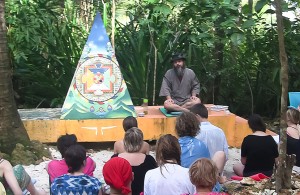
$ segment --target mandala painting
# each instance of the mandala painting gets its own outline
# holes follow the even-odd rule
[[[124,80],[118,63],[101,18],[100,14],[98,13],[95,18],[90,34],[83,50],[83,52],[79,61],[66,98],[63,106],[61,119],[87,119],[110,118],[124,118],[128,116],[136,116],[133,104],[125,82]]]

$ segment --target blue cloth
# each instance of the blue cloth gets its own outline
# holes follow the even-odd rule
[[[81,175],[75,176],[66,174],[56,178],[51,185],[51,194],[54,195],[74,195],[72,194],[81,195],[85,194],[89,195],[90,194],[97,195],[101,189],[101,183],[97,178],[86,175]]]
[[[181,166],[188,168],[190,167],[190,165],[198,159],[201,158],[206,158],[210,159],[210,155],[207,147],[202,141],[197,139],[198,138],[187,136],[183,136],[185,137],[181,137],[178,139],[181,149]]]

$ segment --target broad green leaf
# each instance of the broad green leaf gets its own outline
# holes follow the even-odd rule
[[[224,0],[224,4],[230,4],[231,2],[231,0]]]
[[[194,35],[189,36],[190,40],[195,43],[197,42],[196,37],[196,35],[192,34]]]
[[[233,34],[232,34],[230,38],[233,44],[237,46],[238,45],[239,45],[243,42],[244,38],[244,35],[239,33],[235,33]]]
[[[242,25],[241,27],[244,29],[250,28],[251,27],[255,25],[255,21],[251,19],[250,20],[246,20]]]
[[[290,11],[289,10],[289,6],[287,2],[283,2],[282,5],[282,12]]]
[[[212,15],[211,18],[214,22],[215,21],[220,17],[220,14],[216,13]]]
[[[280,72],[280,67],[276,67],[278,68],[274,68],[271,75],[272,75],[272,81],[276,81],[276,76],[277,78]]]
[[[200,38],[206,38],[212,36],[210,34],[206,33],[201,33],[197,36]]]
[[[160,4],[160,5],[155,7],[154,10],[154,12],[158,12],[164,14],[165,16],[170,14],[172,11],[169,6],[164,4]]]
[[[182,5],[184,2],[181,0],[169,0],[170,3],[175,6]]]
[[[268,1],[269,0],[258,0],[255,6],[255,10],[258,14],[264,6],[267,5]]]
[[[214,42],[211,40],[207,40],[206,38],[205,42],[207,46],[208,47],[213,48],[214,46]]]
[[[159,2],[159,0],[145,0],[145,2],[154,4]]]
[[[274,14],[275,14],[275,10],[271,9],[267,9],[265,12],[265,13]]]
[[[249,11],[251,11],[249,7],[249,4],[245,4],[242,8],[242,13],[246,14],[250,14],[251,12]]]

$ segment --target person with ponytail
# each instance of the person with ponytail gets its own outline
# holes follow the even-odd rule
[[[54,179],[51,185],[51,195],[71,195],[75,194],[78,195],[89,194],[98,195],[102,195],[101,182],[97,178],[84,174],[83,172],[86,162],[86,151],[84,147],[80,145],[76,144],[71,146],[67,149],[65,153],[64,158],[68,167],[68,174],[65,174]]]
[[[160,137],[156,145],[156,159],[159,167],[148,171],[146,174],[144,184],[144,195],[155,195],[168,194],[172,195],[181,194],[193,194],[195,191],[195,187],[190,181],[189,177],[188,168],[180,167],[181,159],[180,160],[181,153],[181,149],[177,138],[171,134],[167,134]]]
[[[132,195],[140,195],[141,192],[143,192],[144,182],[146,172],[149,170],[157,168],[157,164],[155,160],[151,155],[147,155],[143,153],[141,153],[141,149],[143,144],[143,133],[140,129],[136,127],[133,127],[126,131],[124,138],[124,146],[125,152],[118,154],[114,154],[111,158],[119,157],[123,158],[129,162],[131,166],[132,170],[134,174],[134,179],[131,184]]]
[[[119,157],[114,157],[107,161],[103,167],[103,174],[105,182],[109,185],[110,185],[110,194],[113,195],[132,195],[131,184],[133,180],[133,175],[132,168],[129,162],[123,158]]]

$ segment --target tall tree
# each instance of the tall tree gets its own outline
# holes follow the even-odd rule
[[[27,133],[20,118],[14,99],[14,93],[12,85],[12,69],[10,63],[8,52],[7,39],[7,29],[5,19],[5,0],[0,0],[0,76],[0,112],[0,151],[9,154],[12,152],[17,142],[28,145],[25,143],[30,141]]]
[[[276,11],[277,25],[278,38],[279,46],[279,54],[281,66],[281,107],[280,130],[280,139],[279,156],[279,160],[276,172],[276,191],[279,192],[283,189],[289,189],[291,186],[291,176],[292,168],[294,164],[295,160],[295,156],[287,156],[286,153],[287,140],[286,131],[286,116],[287,106],[288,84],[288,60],[285,48],[284,37],[284,30],[282,12],[282,0],[275,0]]]

